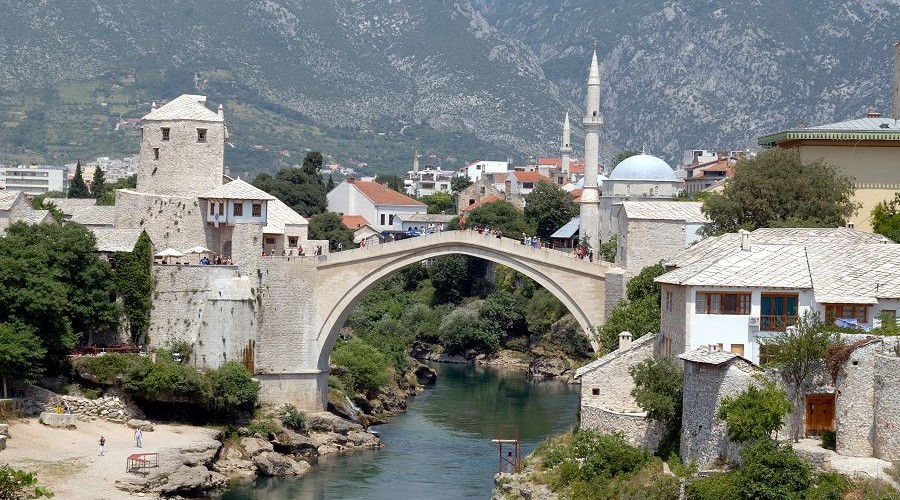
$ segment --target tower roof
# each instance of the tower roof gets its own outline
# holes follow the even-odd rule
[[[142,120],[161,121],[188,120],[193,121],[216,122],[224,122],[224,119],[217,113],[209,109],[205,105],[207,96],[184,94],[153,110],[142,118]]]
[[[275,197],[240,179],[236,179],[198,197],[204,199],[231,199],[254,200],[275,200]]]

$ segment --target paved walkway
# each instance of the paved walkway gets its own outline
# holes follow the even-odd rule
[[[821,441],[816,439],[801,439],[799,443],[793,443],[792,445],[797,454],[808,459],[816,466],[824,470],[837,472],[852,477],[866,477],[879,479],[891,484],[895,489],[900,489],[900,485],[890,476],[884,470],[892,466],[891,462],[872,457],[851,457],[839,455],[833,451],[821,447]]]

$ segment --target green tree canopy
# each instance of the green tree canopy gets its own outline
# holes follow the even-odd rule
[[[106,188],[105,174],[98,164],[95,170],[94,176],[91,189],[92,196],[99,199],[104,192]]]
[[[435,289],[434,299],[437,304],[449,303],[458,304],[464,297],[469,296],[483,287],[484,262],[479,259],[459,254],[452,254],[436,257],[428,268],[429,276]]]
[[[487,227],[491,229],[500,229],[505,236],[516,239],[520,238],[522,232],[534,235],[534,231],[525,221],[523,212],[517,209],[511,204],[505,201],[497,201],[482,205],[472,210],[465,220],[466,227]]]
[[[630,279],[626,286],[627,296],[628,300],[633,301],[639,300],[645,297],[653,297],[657,302],[661,302],[661,285],[653,280],[666,272],[664,267],[661,262],[654,265],[648,266],[642,269],[639,274]]]
[[[319,174],[311,173],[306,169],[286,168],[279,171],[274,177],[265,173],[258,174],[252,183],[256,187],[263,190],[276,197],[291,208],[305,217],[310,217],[325,212],[327,205],[325,186]]]
[[[773,433],[779,430],[783,424],[783,418],[791,412],[792,405],[787,399],[785,391],[777,388],[770,380],[761,379],[762,387],[751,385],[735,397],[727,396],[722,400],[716,417],[726,422],[728,440],[741,443],[766,438],[772,438]]]
[[[871,220],[873,231],[886,237],[895,242],[900,243],[900,193],[896,193],[893,199],[879,202],[871,212]]]
[[[464,176],[456,176],[451,179],[451,190],[455,193],[461,191],[472,184],[472,181],[468,177]]]
[[[43,373],[42,362],[46,353],[39,339],[29,327],[19,324],[0,323],[0,380],[2,380],[2,393],[4,398],[8,397],[8,382],[13,381],[25,384],[34,384]]]
[[[660,301],[654,297],[648,296],[635,301],[624,301],[614,308],[606,322],[598,329],[598,340],[608,353],[618,348],[619,334],[624,331],[630,332],[635,340],[645,334],[658,332],[660,328]]]
[[[80,160],[78,160],[74,176],[69,185],[68,194],[68,198],[90,198],[91,194],[83,178],[83,175]]]
[[[629,373],[635,384],[631,394],[637,404],[647,413],[648,417],[663,424],[667,432],[660,446],[661,456],[667,456],[672,452],[677,453],[682,421],[683,381],[683,371],[669,357],[651,357],[629,368]]]
[[[822,161],[801,162],[797,151],[775,148],[762,151],[756,157],[740,160],[735,167],[734,177],[727,182],[722,192],[710,195],[704,203],[703,210],[711,221],[706,230],[710,235],[736,231],[742,228],[751,230],[762,227],[835,227],[844,226],[849,217],[855,213],[859,205],[852,201],[854,190],[852,179],[842,174],[833,166]]]
[[[137,173],[130,176],[121,178],[111,184],[105,186],[102,192],[97,193],[95,188],[95,194],[97,194],[97,204],[102,205],[111,206],[115,204],[116,189],[136,189]]]
[[[399,176],[395,175],[385,175],[377,178],[377,182],[383,185],[389,189],[396,191],[396,192],[405,193],[404,179]]]
[[[578,209],[575,203],[572,194],[565,191],[555,184],[543,182],[536,184],[532,192],[525,196],[525,204],[524,213],[525,219],[532,223],[536,228],[536,235],[543,239],[547,239],[557,230],[578,214]]]
[[[455,204],[451,194],[442,192],[438,192],[431,195],[421,197],[421,201],[427,205],[427,214],[455,214]]]
[[[339,215],[333,212],[326,212],[313,216],[309,221],[309,238],[313,240],[329,240],[330,250],[337,250],[338,243],[342,243],[344,249],[349,249],[353,247],[353,231],[344,226]]]
[[[322,168],[323,162],[323,157],[321,153],[317,151],[310,151],[305,155],[302,166],[302,171],[307,174],[310,175],[318,176]]]

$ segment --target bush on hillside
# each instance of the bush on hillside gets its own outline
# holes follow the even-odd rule
[[[485,321],[480,318],[476,312],[462,308],[456,308],[442,320],[440,330],[440,339],[442,344],[449,352],[456,353],[470,349],[474,349],[484,352],[491,352],[499,348],[500,338],[498,332],[491,330]]]
[[[255,381],[243,365],[235,361],[228,361],[218,368],[209,372],[208,377],[211,388],[211,394],[210,403],[214,408],[227,410],[232,409],[250,410],[255,406],[260,388],[259,382]]]
[[[390,362],[384,354],[374,347],[358,339],[350,339],[350,340],[336,344],[331,357],[331,362],[344,368],[339,377],[344,386],[371,397],[383,386],[387,383],[391,376]]]

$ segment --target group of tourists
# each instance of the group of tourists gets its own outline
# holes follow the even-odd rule
[[[281,249],[280,256],[285,257],[290,257],[295,256],[295,251],[293,247],[285,249]],[[307,255],[303,246],[298,246],[296,250],[296,256],[305,257]],[[262,257],[271,256],[277,256],[279,255],[274,248],[271,252],[267,252],[264,248],[262,252]],[[317,256],[322,255],[323,249],[321,245],[317,245],[314,251],[313,255]]]
[[[199,262],[200,265],[233,265],[230,255],[229,257],[223,257],[219,255],[214,255],[213,259],[210,259],[208,256],[204,255]]]
[[[535,237],[528,236],[523,232],[522,234],[521,243],[526,246],[529,246],[534,249],[544,248],[545,242],[546,241],[542,241],[540,237],[534,236]]]
[[[483,227],[473,227],[472,230],[476,231],[480,234],[482,234],[486,237],[494,237],[498,239],[502,238],[502,231],[499,229],[492,229],[485,226]]]
[[[572,248],[572,255],[574,258],[583,259],[586,257],[588,258],[590,262],[593,262],[593,257],[594,253],[592,248],[582,245],[578,245]]]

